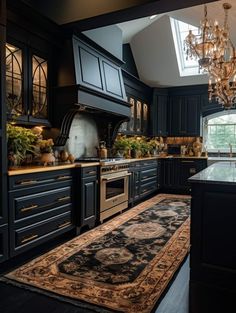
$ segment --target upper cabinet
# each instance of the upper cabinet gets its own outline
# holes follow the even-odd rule
[[[150,117],[151,126],[151,130],[150,132],[151,136],[164,136],[162,137],[168,136],[167,119],[168,99],[168,90],[164,88],[155,88],[153,94],[153,100],[150,110],[151,108]]]
[[[48,58],[45,56],[22,44],[14,42],[8,43],[6,45],[6,95],[7,113],[10,120],[16,120],[17,122],[45,125],[49,125],[48,118]]]
[[[149,114],[152,93],[152,89],[141,82],[138,79],[124,71],[123,73],[125,88],[128,101],[130,103],[131,107],[130,121],[122,123],[119,130],[121,133],[131,135],[148,135],[149,131],[148,127],[149,123],[150,113]]]
[[[169,88],[168,113],[168,136],[174,136],[178,137],[185,136],[200,136],[202,128],[201,123],[202,119],[201,118],[201,94],[196,89],[193,85],[193,87]]]

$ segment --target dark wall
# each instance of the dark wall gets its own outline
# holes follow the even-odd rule
[[[132,51],[129,43],[125,44],[123,44],[123,60],[125,63],[122,67],[123,69],[138,78],[139,78],[138,72],[136,66],[135,61],[133,57]]]

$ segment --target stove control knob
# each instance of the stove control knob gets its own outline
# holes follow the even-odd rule
[[[118,166],[116,165],[114,165],[113,168],[114,171],[118,170]]]

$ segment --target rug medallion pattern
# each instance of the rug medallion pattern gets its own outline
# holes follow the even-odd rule
[[[150,312],[187,253],[189,246],[189,217],[190,197],[184,196],[158,195],[92,230],[45,254],[6,275],[8,278],[64,296],[81,300],[120,312],[130,313],[137,312],[146,313]]]

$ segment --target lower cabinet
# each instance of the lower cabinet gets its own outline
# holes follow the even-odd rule
[[[90,228],[94,227],[96,223],[98,216],[98,169],[95,165],[91,167],[85,167],[78,169],[80,173],[77,173],[79,181],[78,187],[80,188],[81,192],[76,200],[76,223],[79,228],[86,226]]]
[[[73,181],[72,170],[46,172],[9,176],[9,229],[10,255],[11,257],[28,250],[57,236],[74,228],[73,209]]]
[[[0,227],[0,263],[6,260],[7,260],[8,256],[8,224],[6,224],[1,226]]]
[[[139,201],[143,199],[147,196],[157,191],[159,187],[159,160],[148,160],[146,161],[136,161],[131,163],[129,170],[131,174],[129,181],[129,204],[131,205],[135,202]]]
[[[178,158],[174,158],[168,159],[162,159],[161,164],[161,185],[162,189],[170,191],[175,190],[179,192],[188,193],[190,192],[190,185],[187,179],[192,176],[207,167],[207,159],[199,159],[183,158],[185,159]]]

